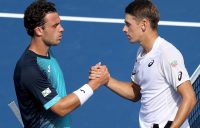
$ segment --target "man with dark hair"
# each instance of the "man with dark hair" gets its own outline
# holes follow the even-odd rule
[[[159,13],[155,5],[149,0],[135,0],[128,5],[125,10],[125,25],[123,29],[124,32],[127,36],[130,42],[134,43],[138,42],[140,45],[131,77],[132,82],[125,82],[117,80],[111,77],[110,78],[106,86],[112,90],[112,91],[125,98],[130,100],[135,101],[141,100],[141,106],[139,114],[139,122],[141,128],[190,128],[187,118],[189,114],[195,105],[196,101],[195,93],[192,87],[189,76],[185,67],[183,58],[181,53],[170,43],[164,39],[159,36],[157,31],[159,19]],[[91,68],[91,72],[90,79],[96,79],[100,69],[103,68],[98,64]]]
[[[24,14],[24,25],[26,29],[28,34],[31,38],[30,44],[21,57],[18,61],[15,68],[14,75],[14,80],[16,93],[21,114],[24,125],[27,128],[70,128],[70,124],[69,113],[79,106],[84,104],[85,101],[92,96],[93,92],[94,91],[107,81],[108,81],[109,75],[105,66],[101,71],[102,75],[99,79],[91,80],[86,84],[76,91],[72,93],[67,95],[66,91],[64,78],[61,70],[55,58],[50,50],[50,46],[57,46],[62,38],[62,33],[64,29],[61,25],[61,21],[57,11],[54,4],[50,2],[40,0],[35,2],[28,6]]]

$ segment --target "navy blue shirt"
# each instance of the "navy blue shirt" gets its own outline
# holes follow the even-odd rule
[[[14,75],[14,80],[16,93],[21,114],[24,125],[29,128],[66,128],[70,128],[70,123],[69,125],[70,120],[68,115],[64,117],[61,117],[52,112],[49,108],[55,104],[63,97],[67,95],[66,92],[65,83],[62,72],[56,60],[50,52],[48,57],[38,55],[30,50],[26,49],[22,56],[18,61],[15,68]]]

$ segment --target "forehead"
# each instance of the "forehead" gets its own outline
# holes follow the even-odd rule
[[[125,17],[125,21],[128,22],[135,21],[136,19],[136,17],[129,14],[126,14]]]
[[[48,13],[44,18],[45,22],[48,23],[59,23],[60,22],[60,18],[57,12],[51,12],[53,13]]]

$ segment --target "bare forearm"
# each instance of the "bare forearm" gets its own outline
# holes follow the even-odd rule
[[[133,83],[129,82],[123,82],[115,79],[111,77],[107,85],[107,87],[117,94],[127,99],[135,101],[140,95],[140,89],[134,88],[133,85],[134,87]]]
[[[80,106],[80,102],[78,97],[73,93],[70,94],[64,97],[57,103],[53,106],[52,105],[51,110],[60,116],[64,116],[74,110],[79,106]]]
[[[58,115],[63,116],[69,113],[79,106],[84,104],[92,95],[94,91],[100,87],[100,86],[108,81],[108,74],[105,69],[105,71],[103,71],[102,76],[94,80],[91,80],[86,84],[72,93],[68,95],[63,98],[57,103],[53,106],[52,105],[51,110],[58,114]]]
[[[72,93],[64,97],[57,103],[50,109],[59,115],[62,116],[63,116],[69,113],[79,106],[84,104],[92,95],[94,91],[95,90],[99,87],[100,83],[96,81],[92,80],[88,82],[88,84],[83,85],[83,86]]]
[[[179,128],[186,119],[194,107],[197,101],[196,98],[195,93],[190,82],[188,81],[187,81],[182,84],[182,85],[178,87],[178,92],[181,94],[182,100],[177,113],[175,118],[172,124],[171,128]]]
[[[192,110],[195,104],[193,101],[182,101],[182,102],[179,108],[175,118],[172,124],[171,128],[179,128],[186,119],[187,118],[189,114]]]

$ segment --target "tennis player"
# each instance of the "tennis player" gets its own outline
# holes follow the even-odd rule
[[[15,68],[14,75],[14,80],[16,93],[21,114],[22,118],[25,128],[70,128],[70,124],[69,113],[79,106],[82,105],[92,96],[93,92],[103,84],[108,81],[108,72],[105,66],[101,72],[102,74],[100,78],[95,80],[91,80],[79,89],[68,95],[67,95],[66,91],[64,78],[60,67],[58,63],[50,50],[50,46],[55,46],[59,44],[62,38],[62,33],[64,29],[61,24],[60,18],[54,4],[50,2],[43,0],[38,0],[29,5],[26,10],[24,16],[24,25],[26,29],[28,34],[31,38],[30,44],[21,57],[18,61]]]
[[[191,84],[189,76],[187,71],[185,67],[183,57],[179,50],[166,40],[158,35],[158,31],[159,13],[155,5],[149,0],[135,0],[128,5],[125,10],[125,25],[123,30],[129,40],[133,44],[137,42],[140,44],[140,48],[139,48],[134,66],[131,77],[132,82],[126,82],[120,81],[110,77],[107,87],[119,95],[127,99],[134,101],[141,100],[141,106],[139,114],[139,123],[141,128],[190,128],[187,118],[189,114],[195,105],[197,101],[196,100],[195,93]],[[97,65],[91,68],[91,72],[90,79],[95,79],[101,66]]]

